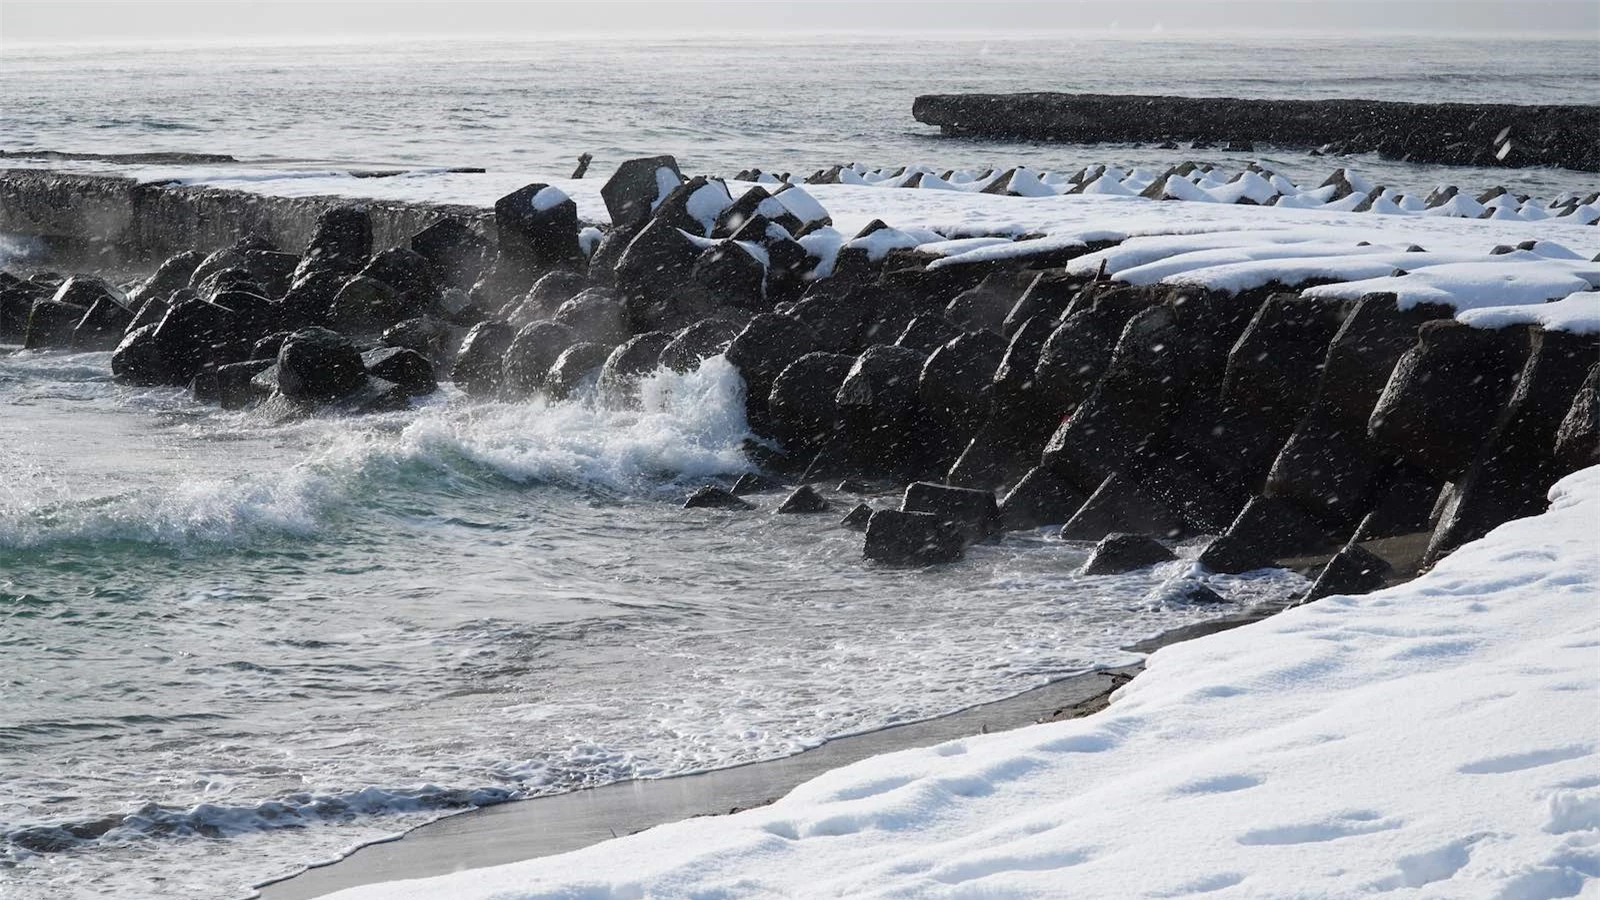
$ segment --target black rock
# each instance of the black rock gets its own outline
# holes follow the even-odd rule
[[[470,226],[456,219],[442,219],[425,228],[410,239],[409,247],[428,261],[443,286],[469,290],[481,273],[488,253],[489,242]]]
[[[757,311],[770,309],[766,289],[767,264],[747,246],[737,241],[729,240],[703,250],[694,262],[690,275],[704,292],[707,303],[714,307],[728,306]]]
[[[674,159],[671,155],[625,160],[600,191],[611,221],[618,228],[627,229],[641,224],[649,218],[656,204],[685,180]]]
[[[174,304],[163,317],[153,334],[168,373],[163,383],[180,385],[188,383],[212,359],[214,346],[233,342],[238,336],[238,318],[231,309],[199,299],[191,299]]]
[[[504,355],[503,368],[503,388],[510,396],[523,396],[543,389],[550,370],[564,351],[580,341],[578,335],[569,327],[552,321],[539,321],[518,329]]]
[[[1441,478],[1451,481],[1467,468],[1504,405],[1529,354],[1528,333],[1520,329],[1489,330],[1474,328],[1451,319],[1425,323],[1418,331],[1418,344],[1402,356],[1369,421],[1369,433],[1373,441]]]
[[[830,508],[828,501],[810,485],[802,485],[794,490],[783,502],[777,510],[780,514],[815,513],[827,512]]]
[[[206,256],[195,250],[187,250],[176,254],[169,258],[129,296],[130,305],[135,305],[154,298],[167,300],[173,292],[188,285],[194,272]]]
[[[401,247],[385,249],[373,257],[360,271],[360,275],[380,281],[392,287],[399,294],[411,294],[422,299],[417,301],[425,305],[438,295],[441,289],[436,277],[434,266],[427,258],[412,250]]]
[[[693,280],[694,269],[703,251],[680,230],[665,220],[652,219],[630,242],[613,268],[613,277],[618,295],[626,305],[628,326],[637,331],[679,328],[700,318],[711,306]]]
[[[1222,389],[1223,403],[1248,411],[1253,417],[1264,422],[1279,440],[1286,438],[1315,395],[1328,347],[1341,322],[1342,303],[1302,297],[1297,294],[1272,294],[1262,304],[1229,354]]]
[[[370,214],[365,207],[344,206],[329,209],[320,215],[312,236],[302,257],[301,267],[317,266],[344,274],[352,274],[361,268],[372,254],[373,244],[373,232]]]
[[[513,262],[531,272],[580,261],[582,257],[578,241],[579,224],[575,202],[558,189],[542,184],[530,184],[499,199],[494,206],[499,258],[505,262]]]
[[[852,461],[869,473],[913,476],[923,468],[930,449],[920,428],[918,384],[924,360],[918,352],[890,345],[880,345],[869,348],[857,358],[835,397],[839,415],[840,435]]]
[[[727,490],[716,486],[707,485],[696,490],[684,501],[683,508],[706,508],[730,510],[754,510],[754,505],[744,500]]]
[[[1035,466],[1004,496],[999,505],[1001,527],[1006,530],[1032,529],[1040,526],[1064,524],[1082,507],[1087,498],[1073,486],[1046,468]]]
[[[1192,578],[1180,577],[1168,581],[1157,587],[1148,597],[1151,602],[1164,605],[1212,605],[1225,603],[1228,601],[1203,583]]]
[[[1271,566],[1279,559],[1316,552],[1327,548],[1333,540],[1314,519],[1288,501],[1273,498],[1255,497],[1249,501],[1224,533],[1210,543],[1198,559],[1200,563],[1214,572],[1238,573]]]
[[[28,319],[23,341],[24,348],[29,350],[67,348],[72,344],[73,336],[77,324],[88,310],[84,307],[51,299],[33,301]]]
[[[329,310],[328,321],[332,327],[344,332],[357,333],[383,329],[396,322],[421,315],[425,310],[409,308],[402,300],[399,290],[393,285],[366,275],[354,275],[345,280],[334,297]]]
[[[624,305],[613,295],[601,288],[590,288],[562,304],[551,321],[571,329],[580,340],[614,346],[627,340],[632,333]]]
[[[111,358],[111,370],[115,379],[121,382],[139,385],[155,385],[169,383],[170,371],[159,344],[155,338],[156,324],[142,325],[127,333],[114,351]]]
[[[941,457],[940,472],[948,468],[991,412],[990,388],[996,371],[1005,355],[1005,341],[992,331],[979,331],[960,335],[933,351],[923,364],[918,383],[918,399],[931,433],[927,436],[938,444]]]
[[[1555,438],[1554,453],[1558,474],[1565,475],[1593,465],[1600,464],[1600,363],[1595,363],[1590,369],[1559,426]]]
[[[897,340],[895,345],[926,354],[930,354],[939,347],[964,333],[961,328],[939,315],[919,315],[911,320]]]
[[[278,393],[291,400],[305,402],[330,402],[344,397],[363,385],[367,375],[361,356],[349,339],[331,330],[313,327],[294,332],[284,342],[277,359],[277,375]]]
[[[1002,324],[1003,333],[1008,339],[1013,337],[1025,321],[1038,317],[1045,322],[1058,322],[1068,310],[1083,289],[1083,278],[1075,276],[1070,276],[1059,270],[1051,270],[1038,273],[1008,312]]]
[[[730,343],[725,353],[726,358],[741,374],[747,386],[747,404],[753,412],[765,413],[765,402],[778,375],[797,359],[817,349],[815,338],[810,330],[794,319],[776,314],[762,314],[753,318]]]
[[[868,521],[863,556],[868,559],[896,565],[923,565],[950,562],[960,558],[967,543],[959,527],[936,514],[885,509],[874,511]]]
[[[854,357],[834,353],[814,352],[801,357],[785,368],[774,381],[767,402],[771,435],[798,452],[815,452],[840,427],[836,395],[855,363]]]
[[[614,348],[607,344],[579,341],[563,351],[551,367],[546,377],[545,389],[552,398],[558,400],[566,399],[591,379],[596,378]]]
[[[1098,541],[1108,534],[1118,532],[1134,532],[1171,538],[1180,536],[1185,532],[1181,517],[1155,497],[1142,490],[1137,479],[1114,472],[1106,478],[1062,528],[1059,536],[1064,539]]]
[[[1121,533],[1114,533],[1108,535],[1099,542],[1079,572],[1083,575],[1104,575],[1119,574],[1174,560],[1176,556],[1162,544],[1144,535]]]
[[[73,350],[88,351],[109,350],[115,348],[134,319],[133,314],[111,295],[97,298],[74,327],[71,343]]]
[[[576,296],[587,287],[587,280],[583,274],[566,269],[554,269],[539,278],[525,295],[513,305],[508,304],[506,318],[513,324],[520,328],[534,321],[552,318],[564,303]]]
[[[978,285],[956,296],[944,309],[944,317],[966,331],[988,331],[998,336],[1004,333],[1004,324],[1009,313],[1019,299],[1015,276],[1008,272],[992,273]]]
[[[676,186],[661,199],[651,214],[651,218],[700,237],[705,237],[711,234],[721,213],[732,205],[733,201],[725,183],[719,179],[696,176]]]
[[[33,303],[50,298],[52,292],[43,286],[7,276],[8,280],[0,284],[0,342],[20,342],[24,339]]]
[[[994,536],[1001,530],[998,506],[992,492],[924,482],[916,482],[907,486],[901,504],[901,511],[932,514],[956,528],[967,542],[982,541]]]
[[[255,359],[219,366],[215,371],[216,398],[223,408],[231,410],[244,408],[267,398],[268,392],[261,391],[252,381],[255,377],[276,363],[270,359]]]
[[[841,521],[841,525],[851,530],[866,531],[874,511],[872,507],[865,503],[859,503],[851,509]]]
[[[489,396],[499,390],[502,382],[503,362],[516,333],[508,324],[500,320],[486,320],[475,325],[468,333],[462,343],[451,372],[451,380],[471,396]]]
[[[724,352],[742,329],[728,321],[713,318],[703,320],[678,331],[672,341],[662,349],[658,361],[660,365],[677,372],[691,372],[696,370],[704,360]]]
[[[380,334],[379,343],[387,347],[397,347],[409,349],[436,363],[444,359],[450,336],[449,328],[437,320],[425,317],[419,317],[397,323]]]
[[[801,322],[816,335],[818,349],[830,352],[847,353],[853,356],[860,351],[864,334],[873,310],[874,294],[868,287],[843,292],[813,291],[794,304],[787,314]]]
[[[649,332],[637,335],[616,347],[604,362],[599,379],[599,385],[602,391],[615,396],[623,396],[632,394],[640,381],[658,370],[661,351],[674,340],[673,334],[666,332]]]
[[[1306,602],[1337,594],[1364,594],[1383,587],[1390,567],[1385,561],[1354,543],[1345,546],[1331,558],[1302,600]]]
[[[420,396],[433,393],[438,387],[433,365],[428,359],[410,348],[384,347],[362,353],[361,358],[368,374],[398,385],[410,396]]]
[[[346,277],[330,269],[316,268],[303,269],[287,289],[280,304],[285,324],[295,328],[327,324],[332,321],[334,301],[345,284]]]
[[[366,376],[351,392],[341,397],[329,406],[333,411],[351,414],[362,414],[402,410],[409,406],[409,395],[404,387],[373,376]]]

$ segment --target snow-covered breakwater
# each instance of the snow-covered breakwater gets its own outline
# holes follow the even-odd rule
[[[198,397],[240,407],[266,400],[364,410],[402,405],[446,378],[473,397],[565,396],[596,380],[620,401],[658,366],[683,371],[721,355],[743,379],[752,461],[801,488],[786,506],[797,511],[827,507],[810,485],[863,475],[908,487],[899,509],[857,508],[849,522],[866,528],[866,556],[888,562],[940,562],[1006,530],[1060,525],[1062,538],[1092,541],[1129,531],[1155,540],[1106,546],[1106,554],[1147,561],[1168,552],[1158,541],[1221,534],[1200,560],[1214,572],[1241,572],[1294,556],[1339,551],[1319,592],[1382,583],[1382,567],[1362,544],[1431,531],[1426,553],[1399,564],[1402,578],[1504,520],[1537,507],[1548,484],[1593,456],[1598,265],[1546,234],[1593,242],[1579,203],[1559,222],[1524,218],[1396,223],[1401,217],[1291,208],[1258,211],[1217,203],[1128,204],[1123,197],[868,190],[865,184],[742,183],[683,176],[670,156],[627,162],[598,190],[608,228],[584,226],[578,202],[558,185],[529,184],[496,201],[492,232],[476,217],[442,217],[390,249],[370,207],[286,206],[302,217],[321,207],[301,253],[286,229],[253,233],[210,255],[189,249],[126,294],[92,279],[9,281],[0,300],[0,324],[32,347],[116,347],[111,368],[125,382],[190,385]],[[957,195],[960,224],[893,227],[877,219],[847,235],[814,193],[927,214],[921,200]],[[691,505],[746,508],[725,486],[708,486]],[[1009,215],[1033,211],[1042,231],[982,214],[1000,201]],[[1069,225],[1056,206],[1015,206],[1054,200],[1093,213]],[[1019,168],[1006,184],[1047,183]],[[1175,587],[1184,597],[1210,598],[1190,581]]]
[[[1387,158],[1455,165],[1557,166],[1582,171],[1600,171],[1600,106],[1578,106],[1393,102],[1343,99],[1287,100],[1055,93],[949,94],[919,96],[912,107],[915,118],[953,136],[1059,141],[1071,143],[1193,141],[1273,144],[1282,147],[1334,147],[1343,152],[1378,152]]]

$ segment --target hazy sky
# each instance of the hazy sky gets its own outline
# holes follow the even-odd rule
[[[1554,32],[1600,39],[1600,0],[982,0],[559,0],[199,0],[0,0],[0,44],[81,40],[300,39],[400,36],[534,36],[566,33],[803,30],[809,31],[996,32],[1114,27],[1123,32],[1261,29],[1469,32]]]

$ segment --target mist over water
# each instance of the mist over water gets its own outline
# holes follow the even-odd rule
[[[407,412],[356,419],[313,418],[285,424],[193,404],[182,392],[112,384],[106,354],[39,354],[0,347],[0,880],[10,897],[221,897],[456,808],[628,778],[664,775],[788,754],[836,735],[952,711],[1093,666],[1127,661],[1127,642],[1217,613],[1147,600],[1165,570],[1095,580],[1074,576],[1085,550],[1034,533],[975,548],[963,562],[930,570],[881,569],[860,560],[860,536],[823,517],[744,514],[679,509],[687,489],[747,470],[741,381],[720,358],[689,375],[656,374],[635,405],[470,402],[448,391]],[[195,151],[311,168],[370,164],[477,165],[565,176],[578,152],[594,152],[596,175],[630,155],[675,152],[687,171],[809,170],[844,161],[1064,168],[1096,161],[1167,165],[1193,152],[946,141],[910,119],[911,98],[930,91],[1049,90],[1513,102],[1590,102],[1600,94],[1600,64],[1589,41],[1424,40],[1370,37],[937,40],[771,35],[736,40],[480,42],[228,48],[7,48],[0,56],[0,147],[106,152]],[[1567,171],[1443,170],[1361,159],[1356,167],[1399,184],[1519,185],[1548,196],[1593,180]],[[1288,575],[1223,582],[1239,603],[1286,594],[1296,578]],[[1294,155],[1280,162],[1295,177],[1319,177],[1342,162]]]

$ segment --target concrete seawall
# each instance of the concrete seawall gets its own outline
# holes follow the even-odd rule
[[[1049,93],[923,95],[914,100],[913,115],[921,123],[940,126],[945,135],[1084,143],[1185,141],[1260,142],[1278,146],[1314,148],[1331,145],[1344,152],[1377,152],[1388,158],[1421,163],[1454,165],[1555,166],[1590,172],[1600,171],[1600,106],[1547,106],[1492,104],[1427,104],[1356,100],[1283,100]]]
[[[171,184],[147,184],[121,176],[65,173],[39,169],[0,169],[0,232],[40,241],[56,264],[90,260],[102,266],[137,268],[154,264],[177,252],[193,249],[208,251],[229,245],[246,235],[259,235],[284,248],[300,248],[310,239],[319,214],[339,205],[361,205],[370,210],[376,247],[403,245],[414,234],[440,219],[451,218],[477,222],[492,237],[492,214],[487,210],[461,206],[362,200],[336,197],[271,197],[233,190]]]

